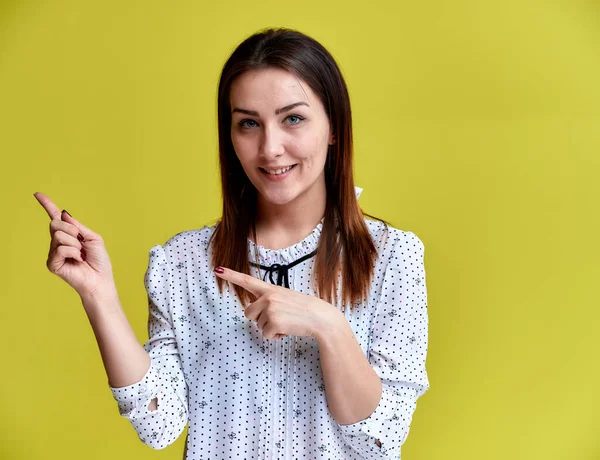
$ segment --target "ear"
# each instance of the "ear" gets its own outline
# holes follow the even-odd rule
[[[329,141],[329,145],[331,145],[335,144],[335,136],[333,133],[330,137]]]

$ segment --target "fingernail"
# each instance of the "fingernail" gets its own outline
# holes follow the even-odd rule
[[[72,217],[69,212],[64,209],[61,211],[66,213],[71,217]]]
[[[81,256],[84,261],[86,261],[86,253],[85,249],[81,249]]]
[[[81,242],[83,242],[84,238],[81,234],[82,233],[78,233],[77,239]]]
[[[217,267],[213,270],[217,273],[222,274],[224,273],[224,268],[220,267]]]

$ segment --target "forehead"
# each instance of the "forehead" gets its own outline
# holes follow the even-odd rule
[[[232,107],[242,105],[246,108],[251,109],[250,105],[256,106],[261,105],[265,107],[274,106],[282,106],[294,102],[303,101],[310,104],[315,103],[317,98],[307,83],[294,74],[283,69],[275,68],[248,71],[237,77],[232,84],[230,90],[230,103]]]

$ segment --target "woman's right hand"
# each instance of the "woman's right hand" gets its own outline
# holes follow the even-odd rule
[[[77,291],[82,299],[90,298],[107,293],[112,295],[116,291],[111,263],[103,241],[102,237],[85,226],[72,217],[65,211],[61,212],[57,206],[47,196],[37,191],[34,195],[50,217],[50,233],[51,239],[48,257],[46,265],[50,272],[55,274],[64,280]]]

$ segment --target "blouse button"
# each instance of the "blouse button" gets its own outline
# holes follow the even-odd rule
[[[146,392],[147,388],[148,387],[144,384],[140,384],[139,391],[140,394]]]

